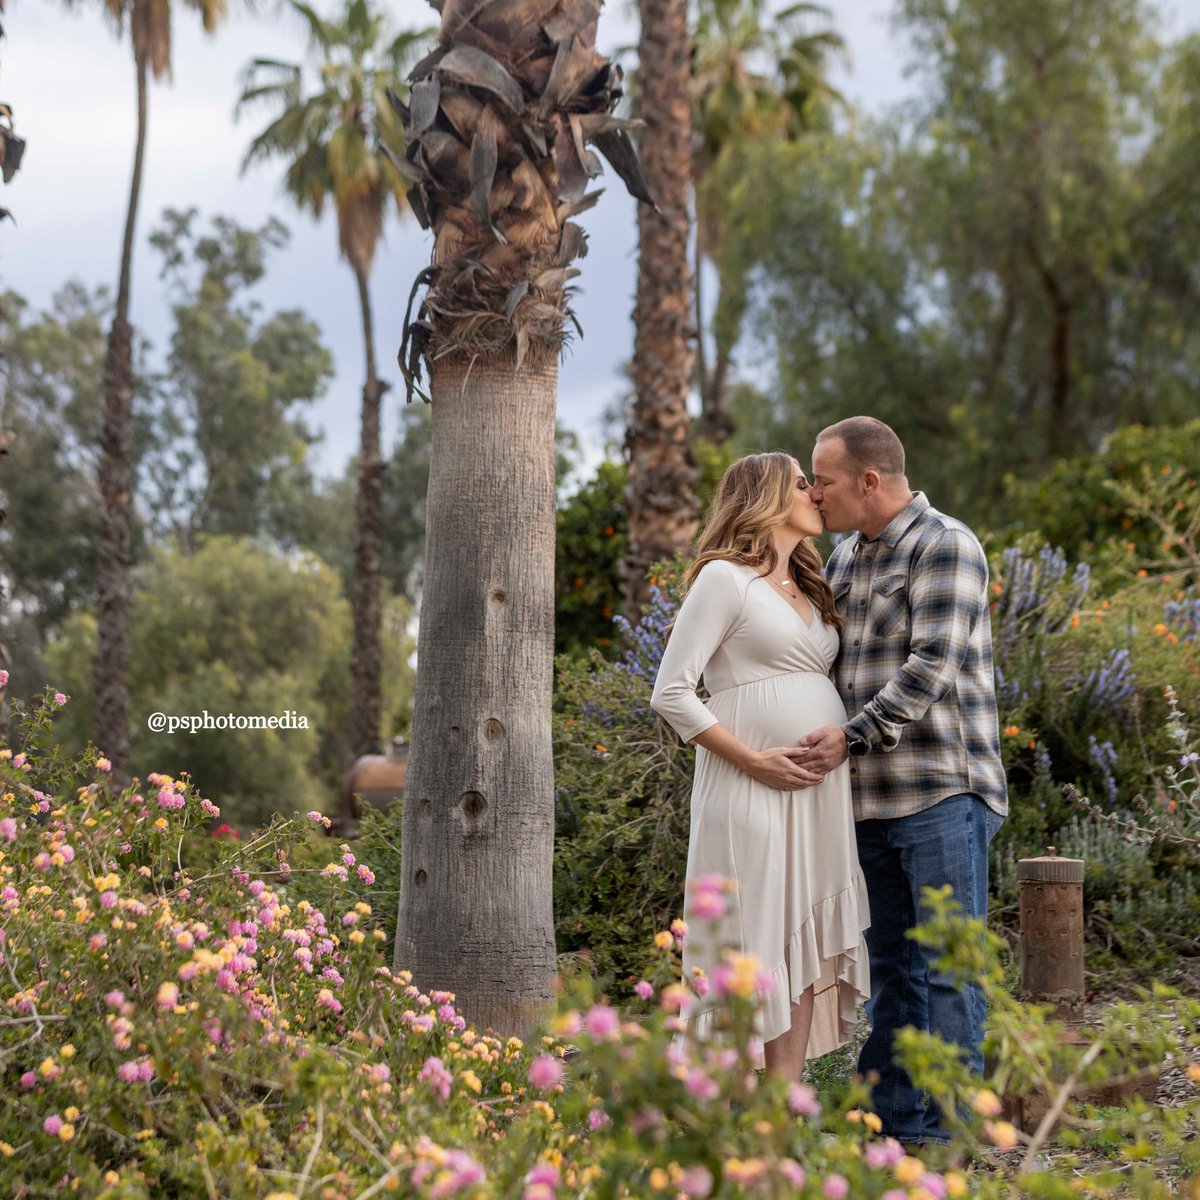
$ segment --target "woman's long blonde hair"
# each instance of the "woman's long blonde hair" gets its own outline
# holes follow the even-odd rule
[[[682,592],[689,590],[704,565],[713,560],[729,560],[767,572],[776,572],[779,558],[770,538],[772,531],[784,524],[789,514],[795,490],[798,464],[790,455],[779,451],[746,456],[732,463],[723,474],[705,524],[697,537],[695,558],[685,573]],[[815,607],[824,623],[840,631],[842,622],[835,609],[832,593],[822,574],[822,560],[811,538],[802,538],[788,561],[788,575]]]

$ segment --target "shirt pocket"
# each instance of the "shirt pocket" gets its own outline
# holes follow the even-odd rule
[[[835,610],[840,615],[844,617],[848,615],[851,586],[851,580],[847,578],[836,582],[831,589],[833,596]]]
[[[886,638],[909,632],[910,623],[908,574],[897,574],[884,577],[872,585],[872,628],[874,636]]]

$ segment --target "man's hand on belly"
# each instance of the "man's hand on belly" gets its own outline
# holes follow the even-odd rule
[[[797,750],[788,754],[798,766],[825,774],[840,766],[848,757],[847,740],[843,728],[838,725],[829,725],[812,731],[798,741]]]

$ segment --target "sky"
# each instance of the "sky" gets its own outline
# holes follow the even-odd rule
[[[334,357],[336,377],[306,416],[325,436],[313,453],[319,474],[340,474],[356,448],[363,365],[360,317],[353,275],[337,253],[336,227],[330,213],[319,223],[292,208],[281,190],[282,167],[270,162],[242,175],[239,168],[248,141],[268,121],[268,110],[253,110],[235,124],[233,112],[242,70],[255,55],[299,62],[306,52],[303,29],[284,16],[251,15],[231,0],[232,15],[212,37],[204,34],[195,13],[179,5],[174,18],[174,80],[151,85],[146,172],[135,247],[132,322],[161,355],[170,336],[169,303],[148,238],[164,208],[198,206],[202,218],[222,214],[254,227],[276,214],[290,227],[293,240],[270,260],[266,277],[252,293],[267,312],[300,306],[318,323]],[[0,58],[0,98],[12,106],[17,131],[28,143],[21,170],[0,197],[17,219],[0,225],[0,281],[41,309],[68,278],[115,287],[135,132],[134,74],[128,42],[118,42],[93,2],[67,10],[58,0],[8,0]],[[583,219],[590,246],[574,307],[585,334],[569,348],[559,374],[559,422],[578,434],[587,459],[602,451],[602,413],[626,388],[621,369],[633,351],[632,309],[636,282],[636,211],[618,179],[606,170],[604,197]],[[892,0],[826,0],[849,51],[849,64],[834,67],[832,82],[863,112],[878,112],[912,93],[904,71],[907,56],[888,26]],[[431,240],[411,219],[389,222],[371,279],[379,362],[393,387],[385,401],[384,448],[391,446],[404,393],[395,360],[411,280],[429,261]],[[610,0],[601,16],[599,44],[606,53],[637,42],[636,8],[625,0]],[[434,23],[436,13],[420,0],[383,0],[398,27],[417,28]],[[1166,24],[1169,32],[1200,28],[1200,0],[1177,0]],[[330,0],[316,0],[318,11],[330,12]]]

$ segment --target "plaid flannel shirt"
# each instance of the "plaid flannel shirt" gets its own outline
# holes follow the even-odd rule
[[[837,545],[825,569],[838,611],[846,618],[833,676],[850,718],[844,727],[847,737],[868,742],[870,752],[849,759],[855,819],[896,818],[922,811],[955,794],[975,793],[1000,815],[1008,813],[1006,777],[1001,763],[988,599],[989,568],[980,543],[965,525],[934,510],[920,492],[875,539],[856,533]]]

